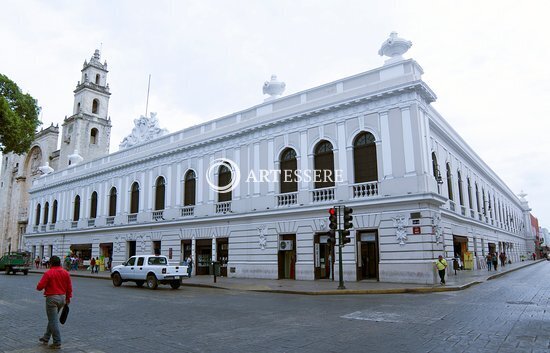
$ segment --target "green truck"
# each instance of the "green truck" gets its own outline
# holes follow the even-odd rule
[[[0,260],[0,271],[5,271],[6,274],[21,272],[25,275],[27,275],[29,270],[31,269],[32,261],[30,252],[11,252],[5,254]]]

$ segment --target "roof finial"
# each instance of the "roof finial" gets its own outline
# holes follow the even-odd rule
[[[403,59],[402,55],[408,51],[412,45],[411,41],[398,37],[397,31],[396,33],[395,31],[390,34],[390,36],[382,45],[378,52],[379,56],[387,56],[391,58],[384,63],[387,64],[399,61]]]
[[[268,94],[271,96],[267,98],[264,100],[267,101],[275,99],[279,97],[284,92],[286,85],[284,82],[280,81],[277,80],[277,76],[273,74],[270,81],[266,81],[263,86],[263,94]]]

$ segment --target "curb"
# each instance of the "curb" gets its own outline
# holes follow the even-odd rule
[[[378,289],[364,289],[323,290],[313,291],[304,290],[270,289],[253,289],[225,287],[219,285],[198,283],[188,283],[182,282],[182,286],[191,287],[225,290],[246,291],[264,293],[288,294],[314,296],[321,295],[360,295],[393,294],[415,294],[460,291],[482,283],[486,281],[496,279],[510,273],[547,260],[542,259],[531,263],[526,264],[522,266],[489,276],[485,281],[473,281],[462,285],[452,286],[408,288]],[[89,278],[107,280],[111,280],[110,276],[94,276],[90,274],[83,274],[71,273],[71,277]],[[29,273],[34,273],[43,274],[43,271],[30,270]]]

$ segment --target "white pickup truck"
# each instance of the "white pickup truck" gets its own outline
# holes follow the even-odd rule
[[[146,282],[149,289],[156,289],[159,284],[169,284],[174,289],[178,289],[181,284],[181,278],[187,275],[187,266],[169,266],[168,260],[165,256],[155,255],[139,255],[130,257],[124,264],[111,268],[111,278],[115,287],[121,286],[123,282],[134,281],[139,288]]]

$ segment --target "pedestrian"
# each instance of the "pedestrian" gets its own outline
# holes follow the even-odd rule
[[[95,260],[95,273],[97,274],[99,270],[99,263],[100,265],[99,257],[96,257]]]
[[[56,256],[52,256],[50,260],[50,269],[44,273],[36,288],[40,291],[44,290],[44,295],[46,298],[46,312],[48,320],[47,328],[45,334],[38,339],[42,344],[47,344],[53,335],[53,343],[48,347],[54,349],[61,349],[61,336],[59,326],[58,312],[62,309],[64,305],[70,303],[72,296],[72,285],[69,273],[61,267],[61,262],[60,258]]]
[[[492,263],[495,270],[496,271],[497,271],[498,265],[498,257],[496,251],[492,256]]]
[[[38,269],[40,265],[40,258],[38,255],[35,259],[35,267]]]
[[[501,264],[501,267],[504,267],[506,263],[506,256],[504,252],[501,252],[499,256]]]
[[[93,274],[95,270],[96,261],[94,257],[92,257],[90,263],[91,273]]]
[[[440,279],[440,284],[443,285],[445,284],[445,272],[447,267],[447,263],[445,259],[444,259],[442,255],[439,255],[438,260],[436,263]]]
[[[489,254],[486,257],[486,261],[488,269],[488,271],[491,271],[492,263],[492,257],[491,253],[487,253]]]
[[[533,257],[533,261],[537,260],[536,259],[536,254],[537,253],[533,252],[532,257]]]
[[[108,257],[108,269],[110,270],[112,265],[112,255]]]
[[[192,255],[189,255],[186,261],[187,263],[187,273],[189,278],[191,278],[191,276],[193,265],[193,260],[191,256]]]

